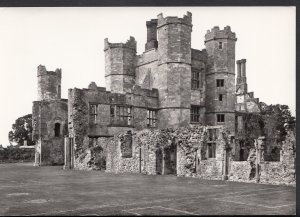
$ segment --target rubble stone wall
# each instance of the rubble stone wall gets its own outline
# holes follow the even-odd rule
[[[228,178],[230,181],[247,182],[253,182],[256,180],[251,181],[249,177],[250,177],[251,170],[252,168],[250,164],[250,162],[246,161],[231,161],[230,164],[230,171],[228,177]]]
[[[107,157],[106,172],[121,173],[127,172],[132,173],[139,173],[140,171],[140,149],[137,145],[133,138],[132,145],[132,156],[130,157],[126,157],[122,156],[122,154],[121,147],[122,143],[126,142],[126,137],[125,139],[124,134],[122,134],[118,136],[113,137],[115,138],[111,140],[107,148]]]
[[[202,160],[200,163],[198,171],[198,176],[204,179],[216,180],[220,180],[222,179],[223,171],[222,173],[223,164],[223,163],[224,162],[213,159],[208,159],[210,160]]]

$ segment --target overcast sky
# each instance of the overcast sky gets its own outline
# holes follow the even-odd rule
[[[222,28],[228,24],[235,33],[238,39],[236,45],[236,60],[246,58],[248,90],[254,92],[254,96],[269,104],[287,104],[295,116],[295,51],[295,16],[296,12],[295,7],[147,7],[132,8],[126,7],[120,8],[0,8],[0,96],[1,100],[0,115],[0,144],[8,145],[8,132],[17,118],[32,112],[32,101],[37,100],[37,66],[41,64],[46,66],[47,70],[62,68],[62,97],[67,99],[67,90],[74,87],[86,88],[91,81],[95,81],[98,86],[105,86],[104,73],[104,38],[108,38],[110,42],[125,42],[131,35],[137,40],[138,54],[143,53],[146,40],[146,21],[155,18],[162,12],[164,16],[177,16],[181,17],[188,11],[192,12],[193,27],[192,38],[192,48],[199,49],[204,49],[204,36],[207,30],[215,26]]]

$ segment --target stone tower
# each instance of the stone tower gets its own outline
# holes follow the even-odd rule
[[[116,93],[122,93],[131,92],[133,86],[135,82],[135,69],[136,47],[136,42],[133,36],[125,43],[109,43],[107,37],[104,42],[105,60],[105,72],[106,86],[107,90]]]
[[[206,123],[209,125],[223,125],[234,134],[235,128],[235,44],[237,39],[234,32],[233,33],[228,25],[222,31],[216,25],[212,30],[208,30],[205,36],[205,44],[208,55],[208,61],[206,77]]]
[[[237,72],[236,93],[239,94],[246,94],[248,92],[246,76],[246,59],[236,60],[237,66]]]
[[[50,165],[62,165],[64,161],[64,136],[67,135],[67,126],[68,122],[67,117],[68,112],[67,99],[61,99],[61,69],[57,69],[54,71],[47,71],[45,66],[39,65],[37,70],[38,84],[38,100],[33,102],[32,111],[32,124],[33,128],[32,133],[32,137],[35,144],[35,166]]]
[[[158,47],[158,78],[159,82],[157,88],[159,92],[159,110],[158,115],[159,123],[158,121],[159,128],[170,127],[187,126],[190,121],[191,82],[191,43],[192,21],[192,14],[189,11],[183,18],[173,17],[168,17],[164,18],[162,14],[158,15],[157,25]]]
[[[151,19],[151,20],[146,22],[147,32],[147,43],[145,45],[145,50],[148,50],[159,47],[158,46],[157,35],[157,19]]]
[[[38,93],[37,100],[40,101],[54,100],[61,99],[61,69],[57,69],[54,71],[47,71],[45,66],[39,64],[37,72],[38,82]]]

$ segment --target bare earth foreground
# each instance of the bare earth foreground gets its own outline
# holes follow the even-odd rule
[[[96,171],[65,171],[60,167],[33,167],[31,162],[22,164],[0,164],[0,215],[204,215],[257,214],[296,214],[296,189],[293,187],[218,181],[211,181],[192,178],[169,176],[150,176],[139,174],[112,174]]]

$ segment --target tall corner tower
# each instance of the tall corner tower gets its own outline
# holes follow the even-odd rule
[[[132,87],[135,83],[135,70],[136,48],[136,42],[133,36],[125,43],[109,43],[107,37],[104,42],[105,60],[105,72],[106,86],[107,90],[116,93],[122,93],[131,92]]]
[[[235,44],[237,40],[235,33],[231,31],[230,26],[227,26],[222,30],[217,26],[212,29],[207,31],[205,38],[205,44],[208,55],[208,61],[206,77],[206,124],[211,125],[224,125],[227,130],[234,134],[235,130]]]
[[[189,125],[190,121],[191,82],[191,43],[192,21],[192,14],[188,12],[183,18],[173,17],[168,17],[164,18],[162,14],[159,14],[157,18],[158,53],[158,63],[159,83],[157,87],[159,94],[159,106],[160,108],[158,114],[159,120],[158,124],[159,128],[185,126]]]
[[[41,65],[39,65],[37,70],[38,84],[38,93],[37,100],[40,101],[47,101],[61,99],[61,69],[57,69],[54,71],[47,71],[45,66]]]

